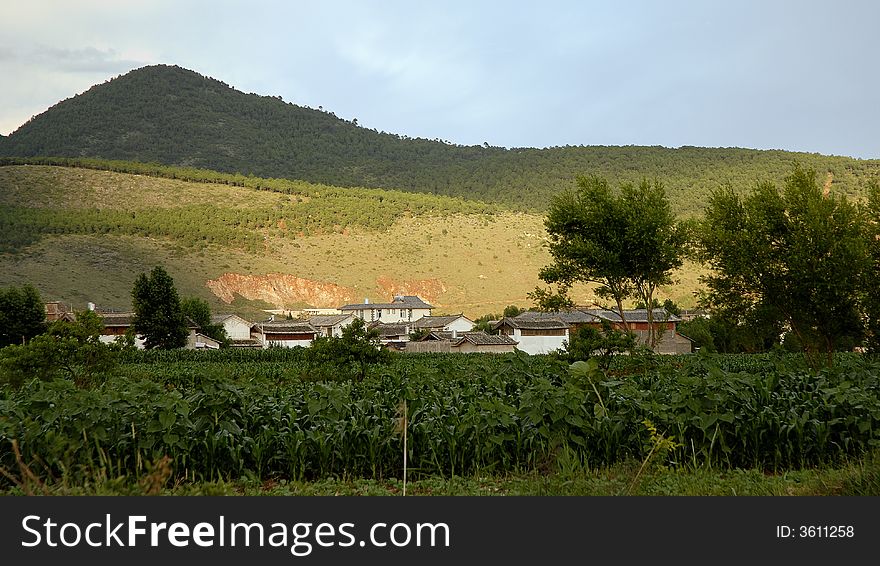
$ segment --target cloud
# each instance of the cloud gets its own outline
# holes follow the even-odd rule
[[[42,69],[49,72],[82,73],[101,73],[108,74],[123,72],[148,63],[123,57],[114,49],[100,49],[95,47],[73,48],[62,48],[39,45],[26,50],[18,50],[8,47],[0,46],[0,65],[12,64]]]

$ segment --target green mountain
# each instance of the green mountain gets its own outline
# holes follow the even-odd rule
[[[88,157],[158,163],[264,177],[287,178],[345,187],[390,188],[497,202],[521,209],[542,210],[555,192],[572,186],[577,174],[598,174],[615,182],[654,178],[664,181],[673,206],[684,215],[700,213],[708,190],[727,182],[738,188],[749,188],[760,180],[782,180],[795,160],[833,181],[836,189],[852,195],[860,193],[868,179],[880,175],[880,160],[865,160],[781,151],[764,151],[734,148],[565,146],[543,149],[452,145],[438,140],[417,139],[366,129],[330,113],[299,106],[276,97],[242,93],[219,81],[176,66],[157,65],[137,69],[59,103],[35,117],[0,142],[0,156]]]

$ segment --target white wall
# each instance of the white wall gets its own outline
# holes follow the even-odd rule
[[[444,327],[445,331],[454,331],[458,333],[464,332],[468,332],[472,330],[474,325],[473,322],[463,317],[460,317]]]
[[[525,336],[521,335],[520,329],[514,329],[514,335],[511,337],[518,342],[517,347],[520,350],[532,355],[539,354],[547,354],[562,347],[564,341],[569,339],[567,329],[564,336]]]
[[[107,344],[113,344],[117,338],[123,338],[123,336],[115,335],[100,335],[98,340],[102,343]],[[134,344],[137,349],[145,349],[145,342],[141,335],[136,335]]]
[[[223,326],[228,337],[233,340],[249,340],[251,337],[251,324],[236,317],[230,317],[223,321]]]

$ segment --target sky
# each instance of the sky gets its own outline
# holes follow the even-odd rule
[[[488,144],[505,147],[548,147],[570,145],[624,145],[734,147],[799,151],[873,159],[880,158],[880,3],[872,0],[602,1],[421,1],[117,0],[5,0],[0,21],[0,134],[6,135],[56,103],[131,70],[151,64],[174,64],[222,81],[241,91],[276,96],[302,106],[324,109],[369,129],[466,145]]]

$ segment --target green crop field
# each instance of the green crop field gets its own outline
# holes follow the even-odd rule
[[[161,478],[161,488],[169,489],[306,490],[332,485],[379,492],[397,485],[403,476],[403,430],[407,433],[408,478],[427,489],[457,489],[444,482],[461,482],[462,493],[478,491],[487,485],[513,492],[564,492],[560,477],[572,478],[571,490],[598,493],[603,476],[609,492],[626,493],[660,490],[660,476],[684,491],[724,489],[710,478],[734,478],[745,491],[773,493],[791,481],[776,479],[762,489],[757,477],[794,473],[810,486],[817,474],[845,477],[867,491],[879,489],[874,456],[880,437],[880,363],[854,355],[841,355],[833,368],[811,372],[799,356],[775,354],[752,356],[621,357],[606,374],[590,365],[575,369],[550,357],[520,355],[398,355],[388,366],[374,366],[363,382],[314,380],[328,374],[312,364],[306,349],[262,351],[136,352],[127,354],[116,372],[85,389],[64,380],[0,389],[0,481],[6,490],[97,490],[142,485],[143,478]]]

